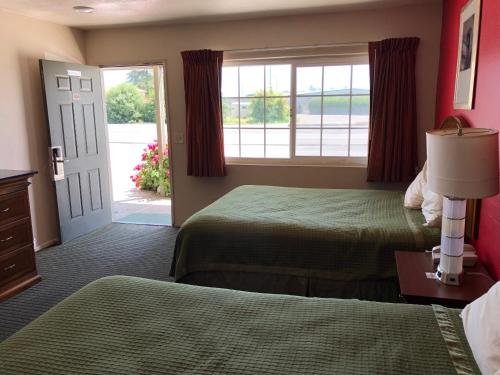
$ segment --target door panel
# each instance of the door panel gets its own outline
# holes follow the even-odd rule
[[[99,68],[95,67],[44,60],[40,62],[49,128],[51,147],[61,146],[63,155],[64,178],[54,182],[56,190],[59,218],[61,242],[63,242],[87,233],[111,222],[111,214],[107,146],[104,119],[102,93]]]
[[[89,183],[91,202],[91,206],[92,212],[102,208],[101,185],[100,178],[99,169],[95,169],[88,172],[89,176]]]
[[[66,159],[73,159],[78,157],[75,129],[74,116],[74,108],[72,103],[68,104],[60,104],[61,122],[61,131],[57,133],[57,140],[61,142],[57,143],[63,146],[64,155]]]
[[[85,133],[86,149],[87,155],[96,155],[98,154],[96,134],[95,112],[93,104],[83,104],[83,116]]]

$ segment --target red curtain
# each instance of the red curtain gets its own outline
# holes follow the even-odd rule
[[[389,182],[409,182],[415,176],[418,162],[417,153],[417,128],[415,67],[417,46],[418,48],[419,38],[398,38],[369,43],[370,85],[370,134],[368,154],[368,181]]]
[[[221,107],[221,80],[223,57],[223,51],[201,50],[197,51],[185,51],[181,53],[183,60],[186,115],[186,140],[188,157],[187,175],[192,176],[216,177],[226,175]]]

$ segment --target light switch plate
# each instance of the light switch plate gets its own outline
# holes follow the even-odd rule
[[[184,142],[184,133],[182,132],[174,132],[174,143],[179,144],[183,144]]]

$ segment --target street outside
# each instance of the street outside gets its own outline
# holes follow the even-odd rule
[[[321,129],[321,115],[299,114],[296,120],[296,156],[320,156],[320,148],[322,156],[336,156],[340,157],[353,156],[366,157],[368,141],[368,116],[360,115],[345,116],[341,115],[323,115],[323,128]],[[279,123],[267,124],[265,131],[263,124],[248,124],[242,124],[240,128],[235,124],[224,124],[224,133],[225,154],[229,157],[239,157],[239,141],[241,137],[241,157],[264,157],[264,142],[266,146],[266,157],[275,158],[290,158],[290,132],[289,125]],[[349,131],[349,120],[352,124]]]

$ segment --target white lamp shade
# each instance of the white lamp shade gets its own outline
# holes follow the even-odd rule
[[[498,131],[493,129],[475,128],[464,128],[460,136],[457,129],[444,129],[428,131],[426,135],[427,145],[427,178],[430,190],[451,198],[478,199],[495,195],[499,192],[499,168]]]

